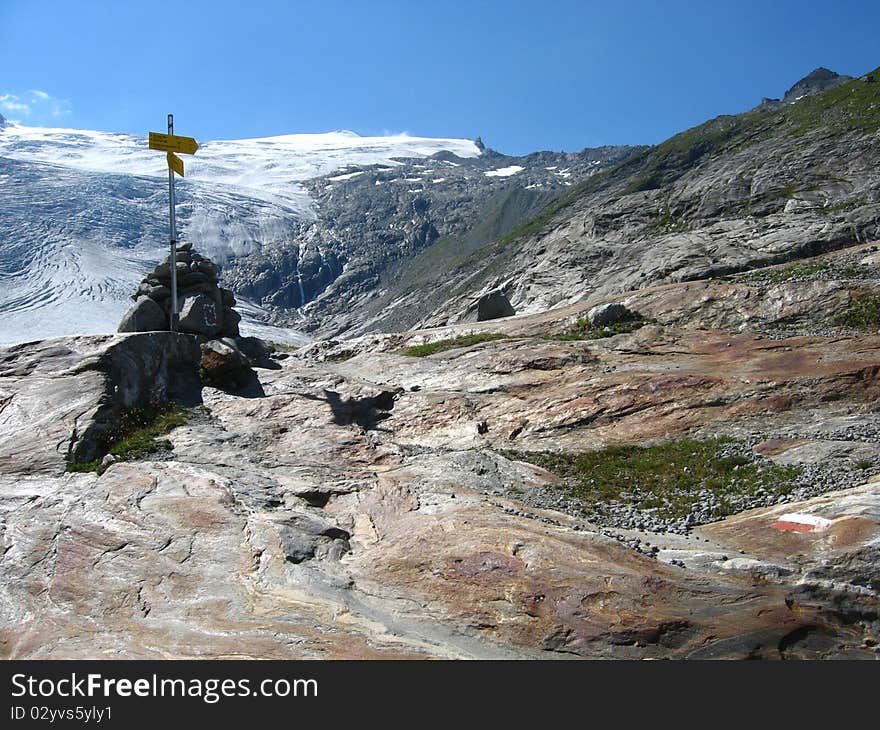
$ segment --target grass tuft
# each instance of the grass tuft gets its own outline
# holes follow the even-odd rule
[[[510,335],[499,333],[477,333],[473,334],[461,336],[406,348],[400,351],[399,354],[415,357],[425,357],[436,353],[469,346],[483,342],[507,339],[510,339]]]
[[[163,403],[148,406],[131,408],[123,411],[116,430],[108,435],[102,455],[93,461],[68,465],[67,472],[96,472],[100,475],[105,470],[101,465],[103,458],[108,454],[115,456],[118,461],[128,461],[140,458],[156,452],[170,450],[172,445],[166,439],[156,440],[161,436],[186,423],[189,415],[181,405],[174,403]]]
[[[864,330],[877,330],[880,326],[880,296],[867,293],[856,300],[845,310],[835,317],[834,323],[841,326]]]

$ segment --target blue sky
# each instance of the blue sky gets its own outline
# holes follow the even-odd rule
[[[717,114],[739,112],[757,104],[762,96],[781,96],[793,83],[819,65],[856,76],[880,66],[880,3],[873,1],[656,2],[536,0],[450,1],[390,0],[287,2],[213,0],[209,2],[0,0],[0,114],[27,124],[144,133],[162,128],[167,111],[175,112],[176,132],[208,140],[349,129],[365,135],[403,131],[423,136],[476,137],[504,153],[519,154],[540,149],[573,150],[604,144],[655,143]]]

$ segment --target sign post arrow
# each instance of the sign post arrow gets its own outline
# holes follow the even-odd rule
[[[173,152],[167,152],[166,155],[168,168],[182,177],[184,176],[184,164],[182,159]]]
[[[149,134],[149,148],[157,150],[187,154],[193,154],[198,150],[199,146],[194,138],[174,135],[170,133],[166,134],[151,132]]]

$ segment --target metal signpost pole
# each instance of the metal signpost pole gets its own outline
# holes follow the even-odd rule
[[[169,179],[170,237],[170,263],[171,285],[171,298],[170,331],[177,331],[178,325],[178,309],[176,263],[176,230],[175,207],[175,183],[173,170],[169,167],[168,173]],[[168,114],[168,135],[173,136],[173,114]]]
[[[170,253],[169,261],[170,265],[171,299],[170,324],[170,331],[177,331],[179,327],[179,311],[177,294],[176,251],[177,240],[175,206],[175,173],[184,177],[184,163],[174,152],[192,155],[198,150],[199,146],[195,139],[188,137],[178,137],[173,134],[173,115],[168,113],[167,122],[167,134],[149,132],[149,149],[165,151],[168,168],[169,183]]]

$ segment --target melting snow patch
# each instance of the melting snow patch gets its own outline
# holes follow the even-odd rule
[[[518,173],[524,169],[522,166],[513,165],[508,167],[483,172],[485,176],[494,177],[507,177]]]

